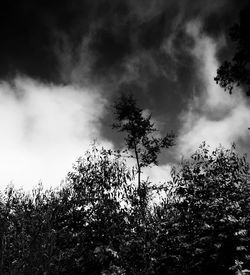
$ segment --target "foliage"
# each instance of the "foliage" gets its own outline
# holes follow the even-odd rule
[[[235,260],[243,261],[249,266],[249,254],[248,234],[249,222],[248,214],[250,205],[249,192],[250,192],[249,173],[249,166],[244,157],[239,157],[233,148],[229,150],[221,148],[214,151],[210,155],[208,149],[204,143],[197,152],[192,155],[192,160],[184,163],[179,171],[173,173],[173,180],[177,186],[176,193],[180,200],[176,205],[179,212],[178,231],[181,242],[180,245],[183,250],[178,257],[183,259],[179,262],[186,267],[189,274],[230,274],[229,268],[234,265]]]
[[[241,85],[245,89],[248,96],[250,95],[250,47],[249,26],[250,22],[249,17],[250,6],[241,12],[240,17],[240,22],[236,24],[230,28],[230,35],[231,39],[236,45],[236,49],[233,57],[231,61],[225,61],[220,67],[217,71],[217,75],[214,80],[221,85],[224,89],[229,91],[231,94],[234,88]]]
[[[219,148],[211,153],[204,143],[191,158],[172,170],[172,181],[161,185],[144,185],[147,196],[145,203],[145,212],[142,219],[133,170],[128,168],[125,160],[119,152],[94,147],[76,162],[65,186],[55,190],[43,190],[41,184],[29,194],[10,186],[1,196],[0,211],[1,224],[0,229],[0,274],[141,274],[170,274],[174,275],[189,274],[244,274],[250,267],[250,239],[249,230],[250,226],[249,169],[245,156],[239,156],[234,148],[229,150]],[[153,201],[153,192],[159,193],[160,199]]]

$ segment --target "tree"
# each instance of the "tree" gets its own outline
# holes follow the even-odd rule
[[[74,170],[68,174],[68,179],[69,187],[72,191],[70,203],[72,206],[70,214],[67,218],[67,231],[72,233],[72,247],[69,247],[69,251],[72,255],[71,259],[79,266],[79,270],[74,274],[121,274],[123,265],[126,263],[122,258],[121,252],[125,246],[125,241],[131,237],[130,233],[131,229],[134,225],[131,221],[131,214],[134,195],[133,176],[125,164],[124,159],[119,152],[114,152],[103,148],[100,150],[94,145],[92,150],[87,152],[84,157],[80,158],[74,166]]]
[[[242,157],[237,154],[234,148],[228,149],[219,148],[210,153],[204,143],[197,152],[193,154],[191,160],[183,163],[180,170],[173,171],[173,183],[176,187],[176,195],[179,199],[175,206],[178,211],[178,220],[176,223],[176,230],[173,235],[175,240],[176,248],[172,247],[170,253],[181,260],[177,263],[181,266],[183,274],[235,274],[235,261],[244,263],[245,267],[249,267],[250,262],[249,259],[249,218],[250,202],[249,195],[250,191],[249,166],[244,156]],[[186,273],[184,271],[186,267]]]
[[[231,94],[234,88],[238,86],[242,87],[246,90],[246,94],[250,97],[250,38],[249,34],[250,18],[250,7],[248,7],[240,12],[240,22],[236,24],[231,27],[229,32],[231,40],[236,44],[236,50],[234,55],[231,61],[225,61],[220,67],[217,71],[217,76],[214,78],[217,83]]]
[[[132,95],[129,96],[123,95],[114,103],[114,113],[116,122],[113,124],[113,128],[118,129],[118,131],[126,133],[125,142],[127,149],[133,152],[132,156],[136,159],[138,178],[138,193],[141,200],[142,198],[141,190],[142,192],[141,178],[142,168],[152,165],[158,165],[158,156],[162,148],[168,148],[174,145],[174,134],[168,134],[162,138],[157,137],[153,135],[157,130],[151,120],[151,115],[144,115],[143,110],[138,107],[135,100]]]
[[[136,192],[132,175],[126,165],[120,153],[94,147],[81,157],[73,167],[73,171],[68,174],[68,180],[64,187],[58,190],[44,191],[41,185],[34,189],[31,194],[27,194],[12,187],[7,189],[4,195],[0,196],[0,274],[7,274],[97,274],[124,274],[123,269],[131,266],[125,258],[132,253],[132,245],[125,245],[129,241],[137,246],[137,251],[140,251],[139,242],[135,241],[137,234],[133,233],[137,227],[138,220],[136,216],[136,211],[133,211],[133,203]],[[140,264],[134,263],[135,269]]]

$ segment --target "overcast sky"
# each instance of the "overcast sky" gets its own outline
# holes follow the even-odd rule
[[[11,182],[28,190],[41,180],[46,187],[59,185],[78,157],[82,155],[94,139],[107,148],[121,148],[123,138],[111,129],[112,120],[111,103],[121,93],[132,93],[142,108],[152,113],[154,120],[162,135],[173,130],[177,134],[176,146],[161,154],[161,166],[144,172],[156,181],[164,181],[169,179],[170,166],[195,151],[201,142],[206,141],[213,149],[220,144],[228,147],[235,141],[240,152],[249,153],[249,134],[250,116],[249,99],[240,90],[231,96],[223,91],[213,80],[216,75],[216,71],[221,62],[232,55],[233,45],[228,36],[229,26],[236,22],[240,11],[248,1],[226,0],[90,0],[63,0],[57,1],[35,0],[15,0],[1,6],[0,15],[0,31],[1,35],[0,52],[0,182],[1,189]]]

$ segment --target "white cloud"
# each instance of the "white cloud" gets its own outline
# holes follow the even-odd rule
[[[145,181],[149,176],[149,181],[153,181],[151,182],[155,184],[162,183],[166,183],[171,180],[170,171],[171,173],[172,166],[168,164],[164,165],[149,167],[144,168],[142,177]]]
[[[71,170],[72,164],[89,146],[92,140],[96,138],[100,140],[99,127],[100,127],[99,120],[103,113],[105,102],[101,97],[97,90],[72,86],[65,86],[45,85],[33,80],[21,78],[16,78],[12,84],[3,81],[0,85],[0,127],[1,131],[0,140],[0,175],[1,189],[12,181],[17,186],[22,186],[26,189],[30,189],[41,180],[46,187],[59,185],[64,176]],[[112,146],[104,141],[102,142],[106,146]]]
[[[215,83],[214,78],[216,71],[219,66],[218,62],[216,58],[216,54],[219,48],[223,43],[223,39],[216,41],[206,35],[201,33],[201,24],[198,22],[192,22],[187,25],[187,32],[194,41],[195,45],[191,52],[196,61],[197,66],[198,78],[203,85],[202,91],[195,92],[194,97],[190,99],[187,110],[182,113],[180,117],[182,123],[182,127],[179,133],[178,144],[178,154],[188,155],[196,150],[201,142],[205,141],[213,148],[217,147],[220,143],[224,146],[229,146],[234,142],[241,140],[247,141],[249,134],[247,128],[250,123],[250,110],[244,97],[240,91],[236,91],[232,96],[225,92]]]

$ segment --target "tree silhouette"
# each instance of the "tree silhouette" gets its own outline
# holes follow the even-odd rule
[[[249,34],[250,18],[249,14],[250,12],[250,6],[240,12],[240,22],[232,26],[229,33],[231,39],[236,45],[236,49],[233,57],[231,61],[226,61],[219,67],[217,71],[217,75],[215,78],[216,83],[217,83],[231,94],[234,88],[240,86],[246,90],[246,94],[250,97],[250,38]]]
[[[115,123],[113,123],[113,128],[118,129],[118,131],[126,133],[125,142],[127,149],[133,152],[132,156],[136,160],[138,176],[138,193],[141,198],[140,190],[141,192],[141,178],[142,168],[152,165],[158,165],[158,156],[162,148],[168,148],[174,145],[174,134],[168,134],[162,138],[157,137],[153,135],[157,130],[151,120],[151,115],[144,115],[142,109],[138,107],[136,101],[132,95],[127,96],[123,94],[115,103],[114,106]]]

